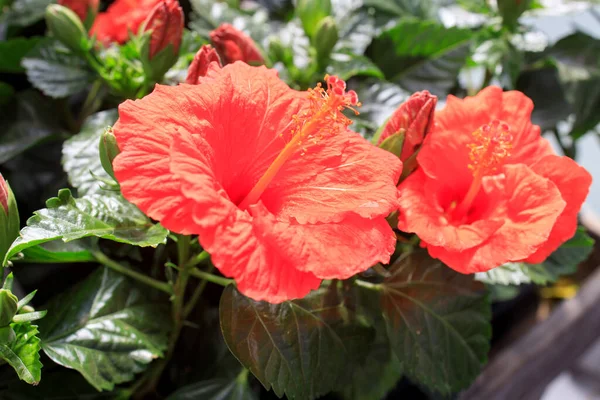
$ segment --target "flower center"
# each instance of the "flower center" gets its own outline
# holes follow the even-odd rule
[[[352,121],[342,114],[343,109],[348,108],[359,114],[352,106],[360,106],[356,92],[352,91],[346,92],[346,83],[336,76],[325,75],[325,79],[328,89],[324,89],[320,83],[313,89],[308,89],[308,96],[309,104],[307,108],[292,116],[293,126],[291,133],[291,139],[285,146],[244,199],[238,206],[242,209],[246,209],[250,205],[256,203],[284,164],[301,148],[302,156],[306,151],[306,144],[315,144],[324,138],[334,134],[350,125]]]
[[[472,182],[463,200],[459,203],[453,202],[450,208],[450,213],[454,220],[460,219],[467,215],[481,187],[483,177],[492,174],[497,171],[498,167],[502,166],[504,161],[510,154],[513,138],[511,134],[509,125],[502,121],[498,120],[494,120],[491,122],[482,126],[473,133],[473,142],[467,145],[470,150],[469,158],[471,162],[467,167],[472,170],[473,176]]]

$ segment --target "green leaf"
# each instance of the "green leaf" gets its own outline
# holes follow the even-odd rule
[[[374,41],[369,50],[372,60],[381,69],[388,80],[397,83],[405,89],[412,92],[427,89],[438,96],[446,95],[450,89],[454,86],[460,70],[465,64],[470,51],[471,41],[474,35],[469,29],[447,28],[435,22],[412,19],[403,19],[394,27],[384,32]]]
[[[0,358],[4,359],[17,373],[20,379],[29,384],[37,385],[41,378],[41,371],[42,365],[39,359],[40,340],[37,336],[38,332],[37,327],[28,322],[24,323],[18,323],[10,324],[16,335],[14,340],[7,344],[0,344]]]
[[[7,103],[11,100],[15,93],[14,89],[10,84],[0,81],[0,106],[7,104]]]
[[[0,139],[0,164],[3,164],[17,155],[53,136],[61,132],[57,124],[56,111],[52,105],[40,94],[32,90],[18,93],[12,102],[0,108],[0,132],[2,132]]]
[[[17,26],[27,26],[39,21],[44,18],[46,7],[54,1],[52,0],[14,0],[12,6],[6,11],[2,17],[2,21],[7,23],[8,25]]]
[[[55,40],[47,40],[39,43],[23,60],[22,64],[26,71],[27,76],[32,85],[50,97],[59,98],[64,97],[84,91],[93,80],[95,76],[87,67],[86,63]]]
[[[137,373],[141,372],[155,359],[162,356],[167,346],[168,334],[171,325],[168,310],[168,303],[166,299],[162,301],[151,300],[146,286],[140,287],[122,275],[105,268],[99,268],[84,281],[69,292],[59,295],[48,304],[49,316],[40,322],[43,350],[53,361],[65,367],[77,370],[98,390],[112,390],[116,384],[131,381]]]
[[[246,375],[243,372],[236,380],[218,379],[213,379],[199,382],[191,385],[185,386],[169,396],[166,400],[258,400],[258,396],[252,391],[248,384]],[[244,370],[246,374],[248,370]]]
[[[42,38],[40,37],[24,38],[21,37],[0,41],[0,54],[3,54],[0,58],[0,72],[11,73],[20,73],[24,71],[23,67],[21,65],[21,61],[25,55],[35,47],[39,43]]]
[[[13,258],[13,261],[31,263],[68,263],[91,262],[96,261],[90,250],[90,246],[82,241],[65,242],[59,241],[52,241],[27,248],[22,250],[23,258]]]
[[[373,340],[372,330],[358,323],[349,309],[333,290],[323,290],[312,293],[304,299],[276,304],[254,301],[242,295],[232,285],[223,291],[220,304],[220,317],[222,330],[226,344],[239,361],[259,379],[265,388],[273,390],[277,396],[281,397],[285,394],[289,399],[313,399],[337,388],[347,376],[347,371],[356,363],[360,363],[369,344]]]
[[[565,243],[551,255],[542,264],[510,263],[483,273],[475,274],[477,279],[488,284],[503,285],[516,285],[532,283],[540,285],[556,282],[561,276],[568,275],[575,273],[579,264],[587,259],[593,248],[594,240],[586,233],[584,228],[579,228],[576,232],[573,238]]]
[[[411,16],[422,19],[428,19],[435,18],[438,9],[436,0],[364,0],[364,7],[373,7],[378,12],[383,13],[395,18]]]
[[[367,57],[350,54],[335,53],[331,55],[331,60],[327,69],[328,73],[337,75],[344,80],[348,80],[355,76],[368,76],[380,79],[384,79],[384,76],[380,69]]]
[[[445,394],[456,392],[470,385],[477,376],[486,360],[490,345],[491,330],[490,321],[491,316],[490,305],[482,285],[475,282],[471,276],[457,273],[440,262],[430,258],[425,251],[419,251],[400,258],[392,267],[390,271],[392,275],[383,282],[381,290],[383,313],[392,347],[406,375],[429,388]]]
[[[79,196],[93,193],[106,192],[101,189],[106,186],[98,178],[102,180],[109,180],[113,179],[102,168],[99,152],[99,144],[100,138],[105,129],[114,124],[118,117],[117,109],[100,112],[89,117],[82,126],[80,133],[74,136],[65,142],[63,146],[63,155],[62,159],[63,167],[68,174],[69,182],[72,186],[76,188]]]
[[[18,299],[10,290],[4,289],[0,289],[0,328],[10,325],[10,324],[18,309]]]
[[[33,322],[31,321],[39,320],[45,317],[47,313],[47,311],[40,311],[38,312],[31,312],[27,313],[19,314],[13,317],[13,321],[16,323]]]
[[[158,224],[155,224],[136,207],[124,199],[120,194],[100,193],[88,195],[78,199],[72,197],[70,190],[63,189],[58,192],[58,197],[52,198],[47,201],[47,208],[36,211],[34,216],[27,221],[27,226],[21,230],[20,236],[13,244],[6,255],[6,261],[23,250],[33,246],[59,239],[67,242],[87,237],[97,237],[119,242],[143,247],[150,246],[155,247],[160,244],[165,243],[168,231]]]

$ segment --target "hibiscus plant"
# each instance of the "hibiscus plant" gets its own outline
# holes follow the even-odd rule
[[[0,0],[0,163],[0,256],[4,270],[0,300],[0,399],[79,398],[253,399],[273,395],[295,399],[383,399],[400,381],[413,383],[432,396],[449,396],[469,387],[487,362],[492,332],[492,303],[500,300],[497,290],[529,284],[546,285],[575,272],[594,244],[577,218],[592,183],[591,175],[575,161],[577,139],[599,124],[598,40],[579,32],[533,50],[536,30],[522,20],[540,18],[543,2],[507,0],[482,2],[301,0],[294,1],[136,0]],[[574,64],[586,74],[566,74],[565,66]],[[545,133],[554,136],[555,151]]]

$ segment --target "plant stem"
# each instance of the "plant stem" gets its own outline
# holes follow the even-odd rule
[[[225,287],[235,282],[233,281],[235,280],[217,276],[207,272],[202,271],[198,269],[194,269],[190,271],[191,275],[200,279],[220,285]]]
[[[173,294],[172,288],[167,283],[159,281],[150,277],[123,266],[117,262],[111,259],[99,250],[93,251],[93,255],[96,260],[103,265],[113,270],[136,280],[142,283],[169,294]]]
[[[567,156],[573,159],[575,159],[576,155],[575,145],[574,140],[571,146],[567,146],[564,142],[564,141],[557,129],[553,129],[550,131],[552,131],[565,156]]]
[[[382,290],[382,286],[380,284],[376,284],[361,280],[357,279],[354,282],[355,285],[371,290],[379,291]]]
[[[201,264],[210,259],[210,254],[206,251],[205,250],[203,251],[188,262],[187,266],[190,267],[197,266],[195,265]]]
[[[193,310],[196,304],[208,283],[208,280],[204,279],[197,287],[189,301],[184,307],[183,312],[183,319],[185,320]],[[206,272],[209,273],[215,268],[211,264]]]
[[[103,84],[102,80],[97,79],[93,84],[87,96],[81,109],[78,121],[80,127],[86,118],[94,112],[99,106],[97,97],[100,90]]]

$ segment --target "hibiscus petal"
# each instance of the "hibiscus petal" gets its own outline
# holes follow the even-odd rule
[[[592,181],[592,177],[585,169],[569,158],[552,155],[544,158],[531,166],[532,170],[538,174],[551,180],[557,187],[566,203],[566,207],[558,219],[547,241],[532,255],[526,261],[534,264],[542,262],[564,242],[573,237],[577,228],[577,215],[588,194]]]
[[[491,204],[489,209],[493,211],[486,218],[504,219],[504,225],[479,246],[460,252],[452,251],[441,247],[427,246],[430,256],[442,260],[445,264],[461,273],[472,273],[486,271],[512,261],[522,261],[531,255],[546,242],[559,216],[565,208],[565,203],[557,187],[552,181],[537,174],[524,164],[504,166],[504,178],[484,179],[483,187]]]
[[[357,134],[350,131],[342,131],[337,134],[323,139],[318,144],[310,145],[304,153],[299,149],[293,158],[289,160],[279,172],[261,198],[269,210],[277,215],[279,219],[294,219],[300,223],[309,223],[338,221],[351,214],[369,218],[376,216],[385,216],[397,207],[397,192],[395,186],[402,169],[402,163],[393,154],[375,147]]]
[[[441,246],[450,251],[462,251],[477,246],[486,240],[503,225],[502,220],[489,219],[476,221],[472,223],[457,226],[450,223],[446,214],[445,209],[439,202],[439,195],[452,197],[452,191],[457,189],[427,177],[423,171],[417,171],[404,181],[399,187],[400,206],[398,229],[405,232],[416,233],[422,241],[428,245]]]

